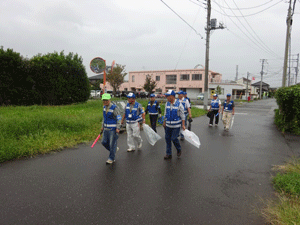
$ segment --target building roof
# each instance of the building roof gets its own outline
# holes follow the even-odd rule
[[[90,80],[98,80],[103,79],[103,73],[101,74],[89,77],[87,78]]]
[[[260,86],[261,82],[260,80],[259,82],[257,82],[253,84],[250,85],[252,86]],[[264,82],[262,82],[262,86],[268,86],[269,88],[270,85]]]

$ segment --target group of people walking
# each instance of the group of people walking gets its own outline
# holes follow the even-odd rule
[[[128,102],[121,120],[118,118],[119,114],[116,105],[111,102],[111,95],[106,93],[102,95],[103,107],[103,119],[101,133],[103,131],[102,144],[109,152],[109,157],[106,163],[111,164],[115,162],[115,157],[116,153],[119,149],[117,145],[118,136],[122,125],[126,120],[126,125],[128,152],[132,152],[137,149],[141,149],[143,140],[140,135],[141,128],[145,122],[145,115],[149,114],[152,129],[156,132],[156,125],[158,118],[161,118],[161,109],[159,104],[155,99],[155,94],[150,94],[150,100],[145,110],[145,111],[140,103],[136,102],[136,97],[134,93],[129,93],[127,96]],[[181,134],[181,130],[186,130],[187,120],[192,121],[190,100],[186,97],[187,93],[182,91],[177,92],[178,96],[178,99],[175,98],[176,94],[174,90],[169,90],[165,95],[167,99],[165,106],[163,121],[163,126],[165,129],[166,153],[164,157],[165,160],[172,159],[172,141],[177,151],[177,157],[181,157],[181,145],[179,139],[184,140],[184,136]],[[222,109],[224,129],[228,131],[229,127],[230,118],[234,113],[234,102],[230,100],[231,95],[228,94]],[[209,111],[212,111],[209,126],[213,126],[213,120],[215,116],[215,125],[218,124],[221,107],[221,103],[217,95],[214,95]]]

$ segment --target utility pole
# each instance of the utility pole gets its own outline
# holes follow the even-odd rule
[[[211,27],[210,26],[211,8],[211,1],[209,0],[207,0],[207,19],[206,36],[206,47],[205,64],[205,76],[204,93],[204,109],[207,110],[208,98],[208,80],[209,62],[209,49],[210,31]]]
[[[235,81],[239,80],[238,79],[238,65],[236,65],[236,77]]]
[[[248,84],[249,76],[249,72],[247,72],[247,82],[246,95],[246,101],[248,98]]]
[[[297,66],[295,68],[295,84],[297,84],[297,79],[298,71],[299,57],[299,52],[297,55]]]
[[[286,87],[287,69],[288,53],[290,37],[291,26],[292,22],[291,9],[291,0],[289,0],[289,6],[287,20],[286,19],[287,25],[286,39],[285,48],[284,61],[283,72],[282,83],[282,87]]]
[[[209,64],[209,48],[210,36],[210,32],[211,30],[220,29],[224,29],[225,27],[224,25],[220,23],[218,27],[216,25],[217,21],[216,19],[212,19],[211,21],[211,0],[207,0],[207,18],[206,37],[206,45],[205,64],[205,71],[204,90],[204,109],[207,110],[208,100],[208,82]]]
[[[264,66],[264,63],[266,59],[261,59],[262,63],[261,77],[260,92],[260,99],[262,99],[262,89],[263,75],[264,71],[263,73]]]

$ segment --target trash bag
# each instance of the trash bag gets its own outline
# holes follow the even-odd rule
[[[234,115],[232,115],[230,127],[231,130],[234,122]]]
[[[161,139],[161,138],[149,125],[145,124],[143,126],[144,128],[143,129],[146,137],[149,143],[153,146],[154,146],[157,141]]]
[[[210,118],[212,113],[212,111],[208,111],[207,116],[208,117]]]
[[[198,148],[200,148],[201,143],[200,142],[199,137],[193,132],[186,129],[183,131],[180,132],[184,135],[185,140],[193,145]]]

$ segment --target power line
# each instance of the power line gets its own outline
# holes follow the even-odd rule
[[[247,17],[255,15],[265,11],[278,4],[284,0],[280,0],[280,1],[272,5],[271,6],[264,9],[255,13],[250,14],[242,16],[230,15],[226,14],[226,13],[224,14],[219,11],[215,9],[212,9],[215,11],[219,13],[228,17]],[[220,7],[221,9],[221,7],[218,3],[214,2]],[[226,4],[226,1],[225,2]]]
[[[255,6],[251,7],[243,8],[228,8],[223,6],[221,7],[225,9],[240,10],[247,10],[260,7],[265,5],[275,0],[271,0],[267,2],[260,5]],[[215,3],[215,0],[214,1]]]
[[[243,15],[241,11],[239,9],[239,11],[250,28],[256,36],[260,41],[266,48],[267,49],[269,49],[267,50],[273,53],[273,54],[278,56],[279,57],[276,53],[269,48],[261,39],[253,29],[250,24],[249,24],[247,20]],[[234,3],[237,8],[238,8],[238,7],[235,1],[233,0]]]
[[[250,38],[235,22],[229,17],[229,18],[236,27],[247,37],[250,41],[254,43],[254,45],[255,45],[262,50],[270,54],[270,52],[269,52],[264,49]],[[226,16],[227,14],[225,12],[222,8],[220,8],[225,14]],[[246,28],[245,29],[252,35]],[[228,5],[226,2],[226,1],[224,2]],[[240,21],[239,18],[238,20]],[[240,23],[243,25],[241,22]]]
[[[169,6],[162,0],[160,1],[162,2],[173,12],[182,20],[193,30],[195,31],[195,33],[201,37],[202,40],[203,38],[203,37],[200,33],[199,34],[195,28],[194,28],[187,22],[177,13]]]

